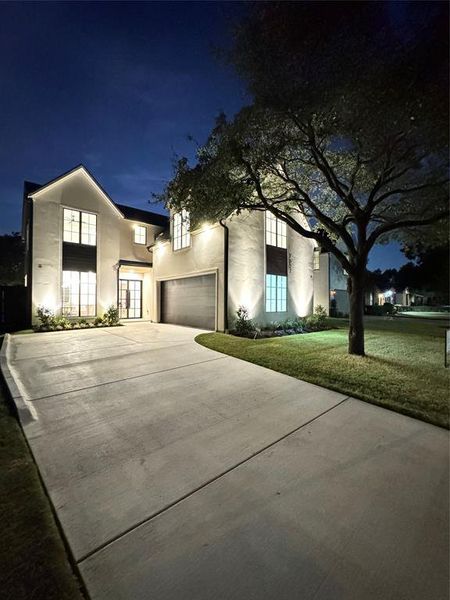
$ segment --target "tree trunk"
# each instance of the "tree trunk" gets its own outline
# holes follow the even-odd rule
[[[356,355],[365,356],[364,339],[364,274],[357,274],[348,277],[348,287],[350,307],[350,315],[349,338],[348,353]]]

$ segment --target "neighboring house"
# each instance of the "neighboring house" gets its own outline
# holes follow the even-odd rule
[[[398,305],[405,306],[412,306],[431,305],[439,303],[435,300],[440,300],[433,291],[418,291],[408,287],[405,287],[403,291],[392,288],[378,294],[378,304],[382,305],[387,302]]]
[[[342,299],[341,312],[348,313],[348,299],[341,293],[346,287],[333,260],[328,255],[315,253],[315,242],[297,234],[270,213],[253,212],[234,215],[223,223],[203,224],[191,232],[188,214],[184,212],[165,216],[115,203],[84,166],[79,166],[44,185],[25,183],[23,218],[23,235],[26,247],[26,284],[28,291],[28,313],[35,324],[37,307],[43,306],[65,316],[92,318],[105,312],[110,305],[118,306],[121,319],[142,319],[219,330],[231,329],[237,308],[242,305],[248,309],[251,318],[260,324],[310,314],[315,306],[322,303],[330,311],[333,298]]]

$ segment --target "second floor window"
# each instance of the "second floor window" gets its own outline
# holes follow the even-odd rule
[[[173,248],[175,251],[184,248],[189,247],[190,243],[190,228],[189,213],[184,209],[179,213],[175,213],[173,217]]]
[[[276,217],[270,212],[266,210],[266,244],[268,245],[275,246],[281,248],[287,248],[286,233],[286,223]]]
[[[136,225],[134,229],[134,243],[139,244],[145,245],[146,243],[146,227],[144,226]]]
[[[96,226],[97,218],[95,214],[64,208],[63,221],[63,241],[73,243],[95,246],[96,244]]]
[[[313,269],[315,270],[319,270],[320,268],[320,255],[321,251],[320,248],[314,248],[313,261]]]

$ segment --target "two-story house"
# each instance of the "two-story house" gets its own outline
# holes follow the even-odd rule
[[[165,216],[115,203],[84,166],[80,166],[43,185],[25,182],[23,211],[23,234],[26,245],[26,281],[30,319],[36,323],[36,309],[42,305],[58,314],[89,319],[102,314],[111,305],[118,306],[121,319],[139,319],[185,325],[214,330],[231,329],[237,307],[246,306],[252,319],[261,324],[311,313],[316,302],[314,298],[314,283],[317,276],[314,271],[315,243],[294,233],[270,213],[256,212],[233,215],[223,223],[204,223],[191,232],[188,214],[184,212]],[[322,286],[320,294],[330,298],[330,291]]]

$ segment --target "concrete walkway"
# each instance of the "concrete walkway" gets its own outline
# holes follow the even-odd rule
[[[3,368],[19,409],[24,429],[74,556],[92,598],[113,600],[332,599],[446,599],[448,592],[448,432],[441,429],[206,349],[193,341],[199,330],[138,322],[120,328],[12,336],[3,350]]]

